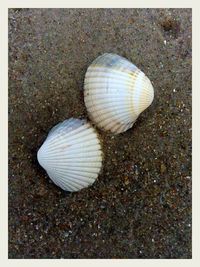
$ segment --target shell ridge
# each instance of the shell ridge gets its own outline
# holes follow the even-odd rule
[[[75,185],[80,185],[78,186],[84,185],[84,186],[89,183],[90,184],[91,184],[96,180],[96,176],[95,175],[89,179],[86,177],[82,177],[81,179],[81,176],[72,174],[70,173],[66,175],[62,175],[64,174],[62,173],[57,172],[57,173],[61,179],[62,180],[65,182],[65,181],[69,181],[71,183]]]
[[[68,146],[68,150],[70,147],[76,146],[74,145],[78,145],[83,142],[81,141],[83,140],[79,140],[77,143],[75,139],[73,139],[70,144],[66,141],[68,140],[62,140],[62,143],[61,141],[56,143],[56,142],[52,144],[51,143],[48,147],[48,151],[49,150],[56,145],[58,145],[60,147],[64,145]],[[84,139],[85,144],[86,142],[90,142],[90,138],[91,138],[90,136],[86,136]],[[93,144],[96,142],[97,143],[98,141],[96,140],[92,142],[94,143]]]
[[[66,132],[64,127],[63,129],[62,127],[62,130],[54,134],[56,135],[51,137],[53,138],[49,139],[48,140],[48,135],[46,141],[51,142],[52,142],[53,145],[54,140],[56,144],[58,137],[58,135],[60,139],[61,138],[64,136],[66,138],[72,134],[73,132],[73,136],[74,135],[82,131],[84,130],[82,129],[87,129],[89,128],[89,124],[86,124],[88,125],[84,125],[86,126],[82,128],[83,125],[77,128],[70,131],[71,132]]]

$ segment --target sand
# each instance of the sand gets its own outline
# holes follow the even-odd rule
[[[191,258],[191,182],[191,146],[192,59],[192,14],[191,9],[9,9],[9,254],[9,258],[88,258]],[[88,118],[83,98],[83,86],[84,76],[88,66],[95,58],[106,52],[113,52],[125,57],[141,69],[150,79],[155,89],[155,98],[153,103],[138,119],[132,128],[126,132],[116,136],[98,130],[102,140],[105,157],[103,170],[94,185],[75,193],[65,192],[53,184],[45,172],[37,162],[37,151],[45,139],[50,129],[59,122],[71,117]]]

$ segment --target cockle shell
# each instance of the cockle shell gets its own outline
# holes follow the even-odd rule
[[[142,112],[152,103],[154,96],[154,90],[150,81],[141,70],[140,70],[133,64],[123,57],[111,53],[107,53],[100,56],[94,60],[87,70],[84,82],[84,100],[90,119],[100,128],[104,130],[110,131],[115,134],[123,132],[132,127],[141,112]]]
[[[94,128],[84,120],[71,118],[60,123],[52,128],[43,144],[37,153],[37,157],[40,164],[46,171],[49,176],[53,181],[53,182],[64,190],[73,192],[93,184],[97,177],[102,166],[102,154],[100,142]]]

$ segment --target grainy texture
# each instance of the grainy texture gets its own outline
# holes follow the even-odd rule
[[[191,109],[191,33],[192,15],[191,9],[9,9],[9,254],[9,258],[191,258]],[[70,117],[88,117],[83,99],[83,85],[84,75],[88,66],[96,57],[105,52],[113,52],[126,57],[142,70],[151,80],[155,89],[155,98],[153,104],[143,113],[129,131],[116,136],[99,131],[101,136],[105,155],[103,171],[93,186],[76,193],[67,193],[55,186],[37,162],[36,153],[52,127],[59,122]]]

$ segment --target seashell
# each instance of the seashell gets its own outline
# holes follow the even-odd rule
[[[38,151],[37,158],[40,164],[46,171],[49,176],[57,186],[61,187],[64,190],[74,192],[93,184],[99,173],[102,166],[102,154],[100,142],[94,128],[87,122],[83,120],[71,118],[60,123],[52,128],[43,144]]]
[[[107,53],[96,58],[88,68],[85,76],[84,85],[84,100],[90,119],[101,129],[117,134],[123,132],[132,127],[141,112],[143,112],[152,103],[154,96],[154,90],[150,81],[141,70],[140,70],[133,64],[123,57],[111,53]]]

